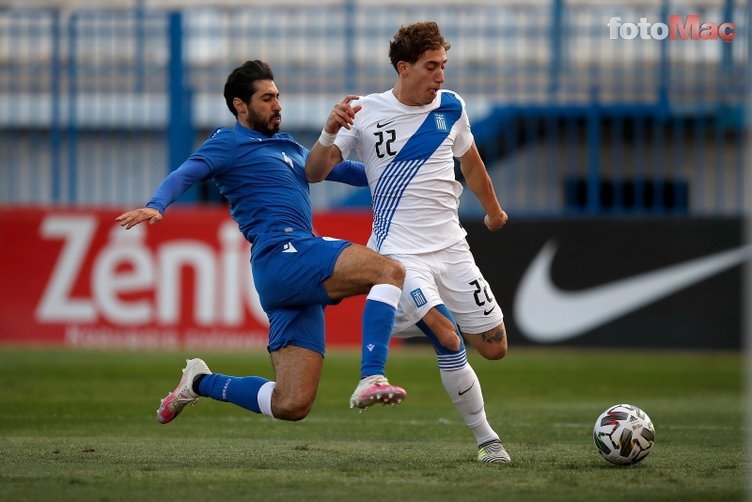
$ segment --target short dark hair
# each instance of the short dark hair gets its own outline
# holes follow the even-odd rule
[[[429,22],[420,22],[407,26],[402,26],[396,34],[390,44],[389,57],[393,67],[398,71],[398,64],[401,60],[411,64],[416,62],[426,50],[438,49],[442,47],[447,51],[451,46],[443,37],[436,22],[431,21]]]
[[[247,61],[242,65],[231,72],[227,79],[224,89],[224,96],[228,107],[232,114],[237,118],[238,113],[233,104],[233,100],[237,97],[245,103],[249,104],[252,96],[255,91],[255,81],[260,80],[274,80],[273,72],[268,64],[260,60],[255,60],[251,61]]]

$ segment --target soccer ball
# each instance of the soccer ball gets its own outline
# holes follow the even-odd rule
[[[638,463],[649,454],[654,444],[655,430],[652,422],[646,413],[639,408],[629,404],[619,404],[609,408],[600,415],[595,423],[593,435],[595,445],[600,455],[609,462],[619,465],[626,465]]]

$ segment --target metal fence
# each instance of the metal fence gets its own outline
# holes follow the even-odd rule
[[[745,2],[658,2],[600,5],[554,0],[549,4],[502,3],[378,4],[348,0],[322,8],[305,2],[295,5],[187,8],[177,11],[147,9],[141,1],[131,9],[85,10],[0,9],[0,204],[130,205],[143,203],[166,172],[180,164],[213,127],[233,122],[221,94],[227,73],[246,59],[263,58],[271,63],[282,95],[284,128],[296,134],[304,145],[312,144],[332,105],[345,94],[383,91],[394,83],[394,74],[387,57],[389,41],[399,25],[426,19],[437,20],[451,45],[446,86],[461,93],[467,102],[474,132],[505,207],[519,215],[689,214],[736,215],[750,207],[750,176],[745,170],[745,143],[750,125],[746,101],[750,85],[749,5]],[[735,23],[734,40],[610,39],[609,21],[617,16],[623,23],[666,22],[673,13],[683,18],[696,13],[702,21]],[[357,189],[322,183],[311,190],[317,208],[367,202]],[[189,193],[185,200],[214,199],[210,188]],[[480,210],[471,197],[463,198],[463,211],[472,214]]]

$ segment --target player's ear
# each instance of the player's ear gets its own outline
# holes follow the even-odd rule
[[[400,76],[404,76],[407,72],[409,67],[408,63],[404,61],[399,61],[397,65],[398,72]]]
[[[247,111],[247,106],[240,98],[236,97],[233,100],[233,105],[238,113],[239,114],[248,112]]]

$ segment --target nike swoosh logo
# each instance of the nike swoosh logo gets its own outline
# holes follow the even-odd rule
[[[584,290],[574,291],[562,291],[554,285],[550,277],[550,269],[558,244],[550,241],[542,248],[525,273],[518,288],[515,305],[515,322],[530,340],[545,343],[553,343],[573,338],[589,330],[593,329],[746,261],[752,257],[752,244],[698,258]]]
[[[488,315],[495,309],[496,305],[495,304],[492,308],[487,311],[484,310],[484,315],[486,316]]]
[[[382,128],[394,122],[397,119],[392,119],[392,120],[382,123],[381,123],[377,121],[376,126],[378,128]]]
[[[459,391],[458,394],[459,395],[461,396],[466,393],[472,389],[475,383],[475,380],[474,380],[470,387],[463,391]]]

